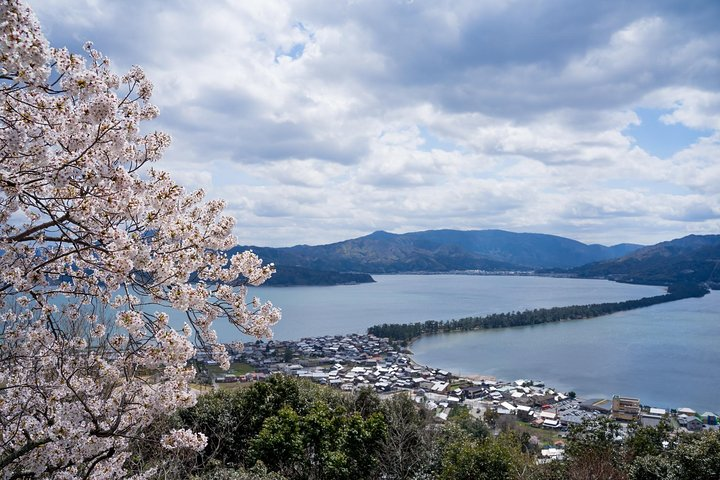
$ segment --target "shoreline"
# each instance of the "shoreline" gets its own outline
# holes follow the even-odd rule
[[[559,389],[542,379],[538,379],[527,377],[521,377],[515,380],[511,380],[493,375],[482,374],[474,372],[465,374],[448,370],[451,378],[459,381],[463,380],[467,380],[480,385],[509,385],[519,381],[529,382],[538,385],[543,385],[548,389],[566,396],[571,392],[575,394],[577,399],[596,400],[606,400],[611,401],[614,396],[625,397],[618,392],[612,395],[608,394],[587,394],[581,391],[578,391],[573,388],[566,390]],[[440,370],[440,368],[420,363],[414,358],[414,353],[406,352],[409,362],[413,367],[421,369]],[[693,409],[693,407],[688,407],[689,402],[672,408],[662,407],[670,413],[685,408]],[[641,402],[643,398],[638,398],[641,407],[654,408],[659,406]],[[694,411],[699,415],[702,409]],[[709,410],[712,414],[718,410]]]
[[[275,341],[257,344],[253,342],[245,343],[245,350],[233,352],[233,361],[248,364],[256,374],[265,375],[277,372],[300,376],[345,390],[366,387],[372,388],[382,394],[390,394],[401,391],[417,392],[419,388],[434,393],[437,386],[445,384],[437,393],[449,396],[457,395],[454,389],[469,385],[482,386],[485,390],[504,390],[510,387],[533,385],[542,388],[545,393],[558,396],[562,399],[576,397],[584,399],[612,399],[616,394],[620,396],[634,395],[631,389],[617,389],[611,394],[583,389],[578,391],[576,385],[559,383],[546,375],[535,373],[529,376],[517,375],[493,375],[469,369],[464,373],[451,367],[432,366],[433,362],[421,363],[412,352],[398,349],[396,344],[386,339],[367,334],[346,334],[303,338],[297,341]],[[694,404],[704,410],[719,411],[718,407],[705,405],[705,401],[684,401],[681,397],[672,401],[642,401],[644,397],[640,394],[638,402],[647,407],[659,407],[668,411],[677,410]],[[230,376],[219,372],[209,379],[212,384],[214,376],[229,377],[216,380],[220,382],[244,381],[238,372],[232,371]],[[197,358],[202,362],[210,363],[208,358]]]

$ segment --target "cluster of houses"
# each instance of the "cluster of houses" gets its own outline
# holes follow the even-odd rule
[[[408,355],[401,353],[386,339],[381,339],[371,335],[350,334],[352,335],[305,338],[298,341],[279,341],[247,343],[242,350],[230,350],[233,361],[247,363],[255,368],[256,372],[243,376],[219,375],[212,380],[217,383],[243,381],[278,372],[301,377],[349,391],[364,387],[372,388],[381,393],[423,389],[432,392],[445,392],[450,384],[451,372],[419,366],[413,363]]]
[[[581,408],[609,416],[614,419],[621,422],[637,422],[644,426],[656,426],[664,420],[669,421],[677,430],[698,431],[705,429],[719,429],[717,414],[710,412],[699,413],[689,407],[683,407],[672,410],[654,407],[643,407],[637,398],[614,396],[611,400],[605,399],[591,399],[581,403]]]
[[[656,408],[643,408],[638,399],[616,396],[611,399],[590,399],[584,401],[532,381],[522,380],[503,382],[490,377],[457,378],[447,371],[418,365],[388,340],[370,335],[351,334],[351,335],[304,338],[298,341],[276,341],[247,343],[242,350],[230,350],[234,361],[250,364],[256,371],[243,375],[219,375],[210,380],[215,383],[260,380],[273,373],[279,372],[300,377],[348,391],[369,387],[386,396],[404,390],[417,402],[434,411],[439,421],[446,420],[451,409],[458,405],[466,406],[473,415],[481,415],[490,410],[499,417],[508,416],[539,428],[562,431],[585,420],[607,415],[621,422],[637,421],[644,425],[657,425],[665,418],[678,429],[693,431],[718,427],[717,417],[713,412],[698,413],[688,408],[681,408],[672,411]],[[561,456],[561,450],[553,447],[546,452],[548,457]]]
[[[359,364],[369,360],[378,359],[390,354],[398,354],[388,339],[382,339],[371,335],[351,334],[305,338],[298,341],[274,341],[264,342],[260,341],[245,343],[241,351],[229,346],[229,351],[234,361],[239,361],[247,363],[262,371],[282,371],[285,363],[300,363],[305,366],[331,365],[336,363],[345,364]]]

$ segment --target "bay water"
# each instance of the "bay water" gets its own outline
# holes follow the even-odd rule
[[[541,381],[562,391],[575,391],[581,398],[610,397],[615,394],[640,398],[641,403],[666,408],[688,406],[700,411],[720,411],[720,292],[714,292],[701,299],[688,299],[597,318],[517,328],[452,333],[423,337],[410,346],[418,363],[452,371],[456,374],[479,374],[492,375],[504,380],[529,379]],[[251,293],[282,307],[283,318],[274,330],[276,339],[298,339],[304,337],[365,332],[368,326],[385,323],[409,323],[558,306],[621,301],[663,294],[663,287],[621,284],[609,281],[523,276],[417,275],[376,275],[377,283],[334,287],[263,287],[251,289]],[[225,324],[217,321],[215,325],[222,341],[247,339]]]
[[[691,407],[699,412],[720,411],[720,292],[715,291],[704,297],[682,300],[590,319],[515,328],[444,334],[423,337],[410,346],[417,362],[465,374],[473,373],[491,375],[507,380],[530,379],[540,380],[562,391],[573,391],[585,398],[601,397],[608,398],[615,394],[639,398],[642,404],[665,408]]]
[[[250,295],[257,295],[262,301],[269,300],[282,309],[283,318],[274,329],[275,339],[298,339],[302,337],[354,333],[365,333],[369,326],[385,323],[409,323],[449,319],[537,308],[620,301],[657,295],[665,292],[663,287],[622,284],[608,281],[526,276],[439,275],[375,275],[376,283],[325,287],[259,287],[250,290]],[[238,333],[217,323],[215,325],[221,339],[237,339]]]
[[[418,363],[451,371],[456,374],[477,374],[492,375],[504,380],[529,379],[543,382],[562,391],[574,391],[582,397],[610,397],[615,394],[640,398],[643,404],[671,408],[683,406],[720,413],[720,292],[714,292],[700,299],[687,299],[597,318],[514,328],[451,333],[422,337],[410,346]],[[376,275],[376,283],[326,287],[258,287],[250,289],[250,294],[271,301],[282,309],[283,319],[274,327],[274,338],[281,340],[365,332],[369,326],[385,323],[411,323],[560,306],[622,301],[663,294],[663,287],[622,284],[608,281],[525,276],[442,275]],[[213,324],[222,342],[251,341],[226,321],[218,320]],[[158,308],[169,313],[173,326],[182,326],[185,314],[166,308]]]

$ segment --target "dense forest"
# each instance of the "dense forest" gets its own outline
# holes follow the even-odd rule
[[[583,479],[623,480],[716,480],[720,472],[720,431],[709,431],[695,434],[675,433],[667,422],[655,427],[628,426],[625,440],[620,440],[621,425],[603,417],[571,428],[566,438],[565,459],[544,463],[537,461],[542,444],[529,428],[512,416],[485,415],[481,418],[472,417],[463,406],[454,409],[446,423],[437,423],[432,412],[402,393],[383,400],[370,388],[348,393],[281,375],[273,375],[269,380],[236,390],[222,390],[201,396],[196,406],[154,424],[139,438],[134,439],[134,453],[130,460],[141,471],[149,467],[157,468],[157,477],[199,480],[234,480],[333,479],[548,480]],[[172,460],[157,446],[159,437],[168,429],[190,428],[207,436],[209,445],[200,453],[178,451]]]
[[[431,320],[409,324],[385,324],[373,326],[368,329],[368,333],[383,338],[388,338],[395,341],[408,342],[423,335],[461,331],[534,325],[561,321],[593,318],[618,312],[631,310],[691,297],[702,297],[710,291],[704,285],[688,284],[677,284],[669,287],[666,294],[634,300],[584,305],[534,309],[525,311],[494,314],[443,321]]]

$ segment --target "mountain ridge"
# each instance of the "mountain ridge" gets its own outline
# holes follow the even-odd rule
[[[583,278],[591,278],[600,277],[622,282],[663,285],[678,283],[687,283],[706,284],[716,289],[720,286],[720,235],[690,235],[641,248],[623,256],[614,259],[592,263],[569,270],[572,275]]]
[[[553,235],[533,233],[518,233],[501,230],[460,230],[442,229],[397,234],[379,230],[364,236],[324,245],[297,245],[289,247],[236,246],[230,253],[247,249],[251,249],[266,261],[275,263],[278,269],[278,275],[282,275],[283,267],[345,273],[382,274],[387,273],[437,273],[457,271],[478,270],[493,272],[522,271],[526,272],[550,268],[568,269],[596,261],[616,258],[638,249],[641,245],[621,244],[608,247],[596,244],[589,245],[567,238]],[[286,280],[280,279],[278,284],[287,284]],[[356,279],[349,283],[358,283]]]

